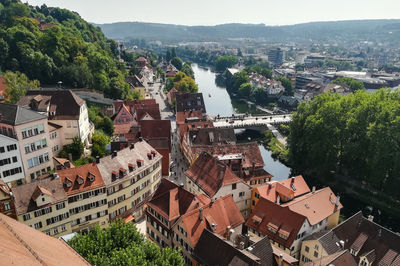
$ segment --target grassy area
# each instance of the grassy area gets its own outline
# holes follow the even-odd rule
[[[273,157],[278,159],[285,164],[287,164],[288,160],[289,151],[283,144],[279,142],[277,138],[274,137],[272,132],[268,130],[265,133],[265,139],[263,144],[266,148],[267,149],[271,151]]]

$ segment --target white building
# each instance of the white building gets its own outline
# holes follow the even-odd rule
[[[14,182],[25,178],[24,170],[24,166],[23,166],[19,148],[18,144],[18,140],[0,134],[0,178],[6,183]]]

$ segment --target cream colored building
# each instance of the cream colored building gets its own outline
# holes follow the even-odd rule
[[[131,215],[135,218],[139,217],[143,215],[143,205],[147,201],[158,186],[161,180],[161,162],[162,156],[145,141],[140,141],[118,152],[114,151],[112,155],[100,159],[98,165],[99,169],[107,188],[108,213],[110,221],[116,218]]]

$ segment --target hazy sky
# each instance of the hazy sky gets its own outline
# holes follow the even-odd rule
[[[346,20],[355,19],[381,19],[400,18],[400,0],[195,0],[79,0],[27,0],[32,5],[40,5],[44,3],[49,6],[63,7],[78,12],[86,21],[98,23],[107,23],[125,21],[155,22],[190,25],[212,25],[235,22],[242,23],[263,23],[267,25],[283,25],[314,21]]]

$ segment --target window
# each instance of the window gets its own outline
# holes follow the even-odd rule
[[[305,246],[305,251],[308,252],[309,252],[309,247],[307,246]]]
[[[65,225],[61,225],[61,229],[62,233],[64,231],[66,231],[66,226]]]
[[[42,228],[42,222],[37,222],[39,223],[35,223],[34,226],[35,229],[39,229]]]
[[[315,250],[319,250],[319,246],[316,244],[314,248]]]
[[[252,205],[255,206],[255,202],[256,201],[252,200]]]
[[[232,184],[232,190],[235,190],[237,186],[236,182],[235,184]]]
[[[7,211],[11,209],[10,204],[9,202],[4,202],[4,210]]]
[[[314,251],[314,257],[318,258],[318,254],[319,255],[317,251]]]
[[[239,192],[239,197],[244,197],[245,196],[245,192]]]
[[[32,219],[31,218],[29,213],[28,213],[23,215],[23,219],[24,221]]]
[[[65,202],[63,202],[58,204],[57,203],[56,208],[58,210],[64,208],[65,208]]]

